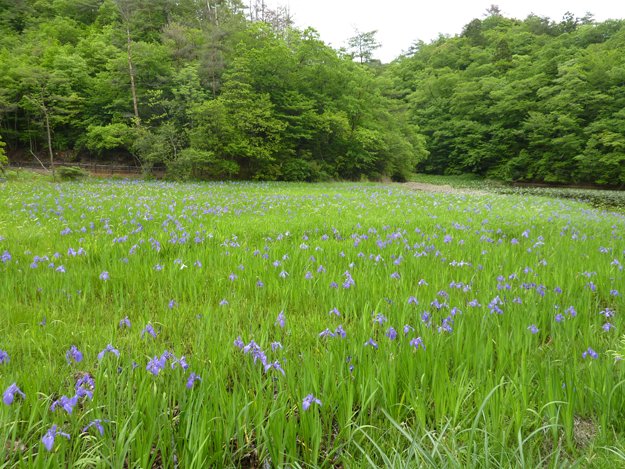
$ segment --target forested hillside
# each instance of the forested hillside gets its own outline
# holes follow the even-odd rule
[[[442,37],[429,44],[419,42],[389,70],[396,83],[397,95],[410,103],[411,120],[426,135],[429,158],[418,165],[422,171],[443,174],[475,173],[507,180],[529,180],[564,183],[573,182],[625,185],[625,21],[592,22],[591,17],[577,18],[567,15],[559,23],[533,15],[522,21],[503,17],[495,7],[484,20],[475,19],[466,25],[461,35],[452,38]]]
[[[351,54],[337,52],[323,43],[315,31],[293,29],[288,11],[254,7],[252,13],[237,0],[185,1],[156,0],[0,0],[0,106],[1,134],[9,151],[46,155],[51,144],[53,152],[73,150],[104,158],[125,149],[146,167],[165,164],[172,176],[186,177],[194,167],[203,167],[215,177],[302,180],[391,176],[401,180],[427,155],[418,129],[407,120],[406,103],[388,96],[370,64],[354,60]]]
[[[472,173],[507,180],[579,182],[620,185],[625,183],[625,22],[566,17],[558,22],[532,15],[524,20],[504,18],[495,6],[485,18],[472,20],[456,37],[443,36],[428,44],[419,41],[390,65],[374,60],[376,43],[373,33],[356,33],[346,49],[336,50],[326,45],[313,29],[298,30],[286,8],[270,9],[258,1],[250,5],[231,0],[0,0],[0,136],[11,158],[86,158],[110,161],[113,155],[126,155],[145,167],[166,166],[171,177],[187,178],[198,168],[214,178],[305,180],[380,178],[406,179],[412,171],[446,174]]]

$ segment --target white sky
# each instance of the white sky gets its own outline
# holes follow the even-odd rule
[[[569,11],[581,18],[588,11],[595,14],[595,20],[602,21],[609,18],[618,19],[625,18],[625,0],[456,0],[450,1],[420,0],[269,0],[267,3],[273,6],[277,4],[289,4],[297,26],[301,27],[312,26],[319,32],[322,39],[336,48],[346,45],[346,40],[353,35],[353,24],[361,31],[378,30],[377,39],[383,44],[375,56],[386,63],[391,61],[417,39],[427,42],[438,37],[438,33],[455,35],[460,33],[463,26],[475,18],[483,18],[486,9],[493,3],[497,4],[505,16],[523,19],[532,12],[540,16],[547,16],[559,22],[565,12]]]

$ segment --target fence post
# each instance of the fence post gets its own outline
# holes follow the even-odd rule
[[[111,176],[113,176],[113,170],[114,166],[113,168],[113,163],[111,163]]]

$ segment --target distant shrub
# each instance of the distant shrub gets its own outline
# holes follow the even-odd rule
[[[62,166],[56,171],[62,179],[75,179],[89,176],[89,173],[82,169],[78,167],[68,167]]]

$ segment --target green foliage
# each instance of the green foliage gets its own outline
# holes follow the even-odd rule
[[[484,20],[474,20],[465,26],[461,37],[442,38],[429,44],[419,43],[388,70],[397,90],[411,107],[411,121],[419,126],[426,138],[429,157],[418,165],[419,170],[439,174],[457,174],[469,172],[510,181],[536,181],[558,183],[589,183],[623,185],[623,142],[625,138],[625,97],[621,91],[625,67],[625,21],[592,22],[592,17],[576,18],[567,13],[560,24],[533,15],[522,21],[492,14]]]
[[[101,156],[104,151],[117,148],[122,148],[126,146],[132,141],[130,128],[126,124],[120,123],[116,123],[103,126],[95,125],[90,125],[83,136],[77,140],[77,145],[83,146],[96,155]]]
[[[74,166],[70,167],[62,166],[56,170],[61,179],[70,180],[76,179],[78,178],[89,177],[89,173],[81,168]]]
[[[0,137],[0,166],[1,166],[8,163],[8,159],[5,152],[4,148],[6,145],[6,143],[2,141],[1,135]]]
[[[372,56],[378,45],[374,33],[358,33],[353,56],[328,47],[314,30],[289,29],[277,20],[272,23],[248,22],[242,4],[236,0],[202,3],[159,0],[76,0],[47,2],[26,1],[7,4],[0,27],[7,35],[0,38],[0,133],[13,149],[48,150],[47,125],[54,150],[77,149],[103,159],[113,152],[126,152],[138,158],[148,174],[154,166],[165,166],[174,180],[198,176],[311,181],[381,175],[403,179],[427,153],[422,135],[409,118],[407,107],[396,95]],[[353,62],[354,55],[361,59],[362,64]],[[139,127],[135,118],[135,98]]]
[[[0,135],[12,150],[31,150],[39,154],[74,149],[105,159],[114,151],[136,156],[148,173],[153,166],[165,166],[175,179],[198,177],[276,180],[380,179],[382,175],[401,182],[415,171],[452,175],[468,172],[504,180],[623,185],[623,169],[625,49],[625,21],[594,22],[591,15],[578,18],[567,12],[559,23],[533,14],[522,20],[505,17],[494,4],[485,17],[468,22],[460,34],[413,44],[405,55],[387,66],[375,61],[376,33],[356,31],[347,50],[333,50],[312,29],[300,30],[270,14],[268,22],[250,21],[240,0],[206,2],[155,0],[0,1]],[[197,161],[186,149],[209,153]]]

